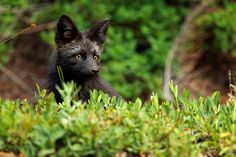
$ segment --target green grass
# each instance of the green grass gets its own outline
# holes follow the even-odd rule
[[[46,96],[46,90],[39,91],[36,97],[37,105],[32,105],[26,100],[22,100],[12,101],[0,99],[0,150],[6,152],[23,153],[26,157],[39,156],[97,156],[101,157],[114,156],[118,156],[125,152],[131,156],[160,156],[183,157],[207,155],[220,156],[235,156],[236,152],[236,102],[231,100],[231,104],[223,105],[219,103],[219,93],[215,93],[211,96],[206,98],[202,97],[196,100],[191,99],[188,92],[185,90],[181,96],[176,91],[177,87],[171,84],[170,86],[174,96],[174,101],[170,101],[158,102],[158,95],[153,94],[149,102],[143,103],[139,98],[132,102],[127,102],[121,99],[110,98],[105,94],[95,91],[91,92],[91,99],[86,103],[75,101],[74,96],[73,84],[64,85],[64,90],[59,91],[64,96],[64,101],[60,104],[56,104],[52,95]]]

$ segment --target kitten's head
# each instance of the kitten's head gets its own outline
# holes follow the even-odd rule
[[[109,20],[107,19],[101,21],[88,30],[84,32],[80,32],[75,25],[71,19],[71,18],[65,15],[62,15],[59,20],[57,24],[57,29],[56,33],[55,40],[57,47],[57,64],[64,69],[69,70],[73,72],[73,74],[84,75],[96,75],[99,71],[99,67],[101,54],[103,50],[103,45],[105,41],[106,37],[106,33],[109,25]]]

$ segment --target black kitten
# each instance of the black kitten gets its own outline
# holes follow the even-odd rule
[[[81,88],[78,94],[78,98],[83,101],[89,100],[89,92],[94,89],[103,91],[111,96],[115,96],[118,97],[118,95],[107,82],[101,79],[98,74],[99,70],[100,59],[103,49],[103,45],[105,41],[106,37],[106,33],[109,25],[109,21],[110,20],[106,19],[100,22],[95,25],[89,30],[84,32],[80,32],[76,27],[71,18],[65,15],[62,15],[59,20],[57,24],[57,29],[56,33],[55,40],[57,46],[50,63],[50,68],[48,76],[48,92],[54,92],[57,103],[61,101],[61,98],[55,86],[57,85],[61,86],[61,81],[58,72],[57,68],[60,67],[62,71],[65,83],[72,80]]]

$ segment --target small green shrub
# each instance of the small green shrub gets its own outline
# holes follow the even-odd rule
[[[210,97],[205,98],[201,97],[197,100],[191,99],[189,94],[186,90],[180,97],[177,92],[177,87],[172,84],[170,86],[174,96],[174,100],[160,103],[156,94],[153,94],[149,102],[143,103],[139,98],[132,102],[127,102],[120,99],[116,100],[103,93],[95,91],[91,92],[91,99],[86,103],[75,101],[67,95],[73,94],[73,83],[63,87],[64,99],[63,103],[57,104],[51,95],[45,97],[45,90],[41,91],[36,98],[37,104],[34,106],[26,100],[9,101],[0,99],[0,150],[6,152],[23,153],[26,157],[35,156],[112,156],[125,152],[134,156],[138,155],[167,156],[197,156],[203,154],[225,156],[235,156],[235,149],[236,103],[227,106],[219,104],[219,93],[215,93]]]

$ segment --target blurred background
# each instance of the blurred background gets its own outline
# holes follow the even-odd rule
[[[236,0],[129,0],[39,0],[0,0],[0,97],[9,99],[26,98],[33,100],[36,82],[43,88],[45,85],[47,73],[48,61],[55,45],[54,42],[55,26],[58,19],[63,13],[71,16],[80,30],[84,30],[90,27],[94,23],[105,18],[111,18],[111,23],[105,48],[102,58],[102,70],[101,74],[104,79],[110,82],[113,86],[121,95],[130,100],[140,97],[144,100],[148,99],[152,92],[158,93],[161,98],[170,97],[167,89],[168,81],[173,80],[179,87],[181,91],[185,88],[191,91],[193,97],[204,96],[208,95],[217,90],[221,92],[222,96],[222,102],[226,99],[229,92],[229,70],[231,70],[231,76],[236,75]]]

